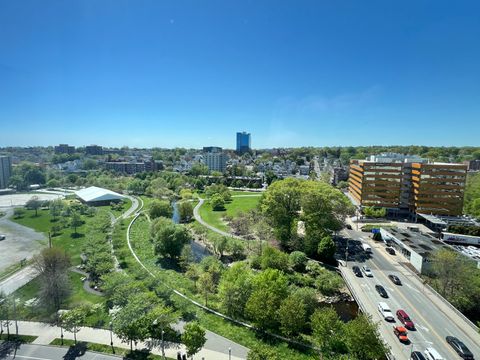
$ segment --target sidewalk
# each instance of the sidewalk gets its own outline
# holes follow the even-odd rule
[[[32,344],[44,345],[48,345],[55,339],[61,337],[61,331],[60,327],[50,325],[46,323],[22,321],[18,321],[18,334],[25,335],[38,336]],[[86,327],[82,327],[77,334],[77,341],[82,341],[107,345],[110,345],[111,339],[111,334],[109,330]],[[226,346],[224,352],[211,350],[207,340],[205,347],[194,357],[198,359],[205,358],[205,360],[212,359],[222,359],[229,360],[227,344],[221,344]],[[167,357],[176,358],[178,352],[186,353],[184,345],[176,343],[165,342],[165,354]],[[112,334],[113,346],[128,349],[130,348],[130,344],[123,342],[114,334]],[[242,360],[246,359],[246,354],[236,354],[233,346],[232,351],[231,360]],[[150,348],[151,343],[148,340],[147,342],[134,344],[134,349],[139,349]],[[63,331],[64,339],[74,340],[73,333]],[[161,348],[159,344],[150,351],[154,354],[161,355]],[[15,334],[15,322],[13,320],[10,326],[10,334]]]

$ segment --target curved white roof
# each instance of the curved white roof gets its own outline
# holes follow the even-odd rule
[[[117,200],[121,200],[126,197],[122,195],[107,189],[92,186],[75,192],[76,195],[84,201],[86,202],[109,201]]]

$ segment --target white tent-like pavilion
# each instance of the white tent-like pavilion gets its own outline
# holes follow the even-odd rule
[[[76,196],[79,197],[82,202],[90,204],[96,204],[113,202],[120,201],[126,198],[125,196],[107,189],[92,186],[75,192]]]

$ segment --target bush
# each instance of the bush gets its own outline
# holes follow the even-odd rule
[[[289,256],[289,262],[290,266],[294,271],[303,272],[305,271],[306,266],[308,259],[305,253],[304,253],[300,251],[293,251]]]

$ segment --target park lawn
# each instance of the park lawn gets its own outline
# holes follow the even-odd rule
[[[251,195],[260,196],[264,193],[262,192],[244,191],[240,191],[234,190],[236,191],[230,191],[230,193],[232,196],[243,195]]]
[[[110,205],[104,205],[95,207],[100,210],[100,209],[105,211],[110,212],[114,215],[115,218],[117,218],[130,208],[132,205],[132,203],[130,199],[127,198],[124,200],[124,204],[121,210],[112,210]]]
[[[249,210],[253,209],[257,207],[261,197],[259,196],[254,196],[250,197],[232,197],[232,201],[225,204],[225,211],[214,211],[208,202],[208,200],[204,203],[200,209],[200,215],[204,221],[214,227],[224,231],[228,231],[230,230],[228,226],[222,219],[225,215],[235,218],[240,212],[245,212]]]
[[[86,222],[77,228],[77,235],[74,234],[74,230],[69,227],[62,229],[58,235],[52,237],[52,246],[55,247],[62,248],[71,257],[72,265],[77,265],[81,263],[80,255],[84,244],[86,242],[85,233],[88,222],[91,218],[86,216],[82,216],[82,220]],[[25,215],[21,218],[16,218],[12,217],[11,220],[23,225],[31,228],[39,232],[43,232],[47,238],[49,232],[54,225],[59,224],[60,220],[54,221],[48,210],[38,210],[38,216],[35,216],[35,210],[26,210]],[[44,244],[48,246],[48,239]],[[103,209],[99,209],[99,211],[108,211]]]
[[[113,351],[110,345],[78,341],[76,346],[87,351],[91,351],[103,353],[108,354],[113,354],[117,356],[121,356],[125,359],[130,359],[145,360],[150,359],[159,360],[163,358],[159,355],[156,355],[139,351],[135,351],[131,354],[129,349],[117,347],[113,347]],[[63,346],[61,338],[55,338],[49,345],[61,346],[66,347],[75,347],[75,343],[74,340],[67,339],[63,339]],[[171,360],[175,360],[171,358],[167,357],[164,359]]]

